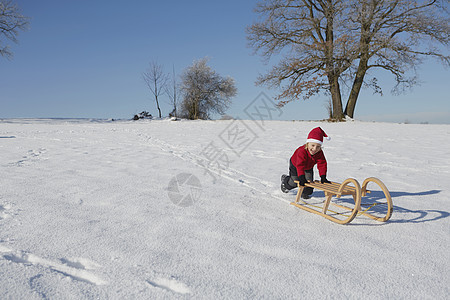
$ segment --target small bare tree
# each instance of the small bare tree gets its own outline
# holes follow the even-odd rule
[[[175,70],[174,66],[173,65],[172,80],[172,85],[167,84],[166,89],[166,93],[169,98],[169,102],[173,107],[172,112],[168,115],[177,118],[177,109],[178,103],[179,101],[177,97],[178,89],[178,84],[176,79]]]
[[[229,77],[223,77],[218,74],[207,65],[208,60],[205,58],[194,62],[192,66],[188,67],[182,75],[181,91],[183,92],[183,101],[181,104],[182,115],[187,118],[192,119],[209,119],[211,113],[224,114],[231,103],[231,98],[235,96],[237,92],[233,78]]]
[[[163,66],[155,62],[151,62],[148,69],[142,74],[144,80],[151,92],[155,98],[155,100],[159,114],[160,119],[162,115],[159,103],[159,97],[165,93],[166,88],[168,80],[168,76],[163,71]]]
[[[29,18],[22,15],[18,6],[11,1],[0,0],[0,55],[8,58],[12,58],[12,53],[8,44],[4,39],[9,40],[15,43],[18,43],[17,37],[20,30],[26,30],[29,25]]]

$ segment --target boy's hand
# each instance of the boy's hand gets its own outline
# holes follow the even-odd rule
[[[305,184],[307,181],[305,175],[300,175],[299,180],[299,182],[301,186],[305,186]]]
[[[321,182],[322,184],[327,183],[331,183],[331,182],[327,180],[326,175],[322,175],[320,176],[321,178]]]

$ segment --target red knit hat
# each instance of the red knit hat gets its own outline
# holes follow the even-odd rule
[[[327,140],[331,140],[330,139],[327,135],[320,127],[315,127],[317,128],[312,129],[309,134],[306,141],[308,144],[308,142],[312,142],[317,143],[321,145],[323,144],[323,140],[324,136]]]

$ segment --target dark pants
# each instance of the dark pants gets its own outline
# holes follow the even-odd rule
[[[299,177],[297,172],[297,168],[293,165],[291,161],[290,160],[289,171],[289,176],[286,177],[285,182],[285,187],[289,190],[293,189],[297,187],[297,184],[293,181],[299,181]],[[305,177],[307,181],[313,181],[313,169],[308,169],[310,170],[305,170]],[[313,192],[313,188],[309,187],[305,187],[302,194],[305,195],[311,195]]]

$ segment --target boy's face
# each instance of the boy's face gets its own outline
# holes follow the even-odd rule
[[[315,155],[317,153],[321,150],[321,145],[317,143],[311,142],[310,141],[307,145],[307,149],[310,153],[311,155]]]

